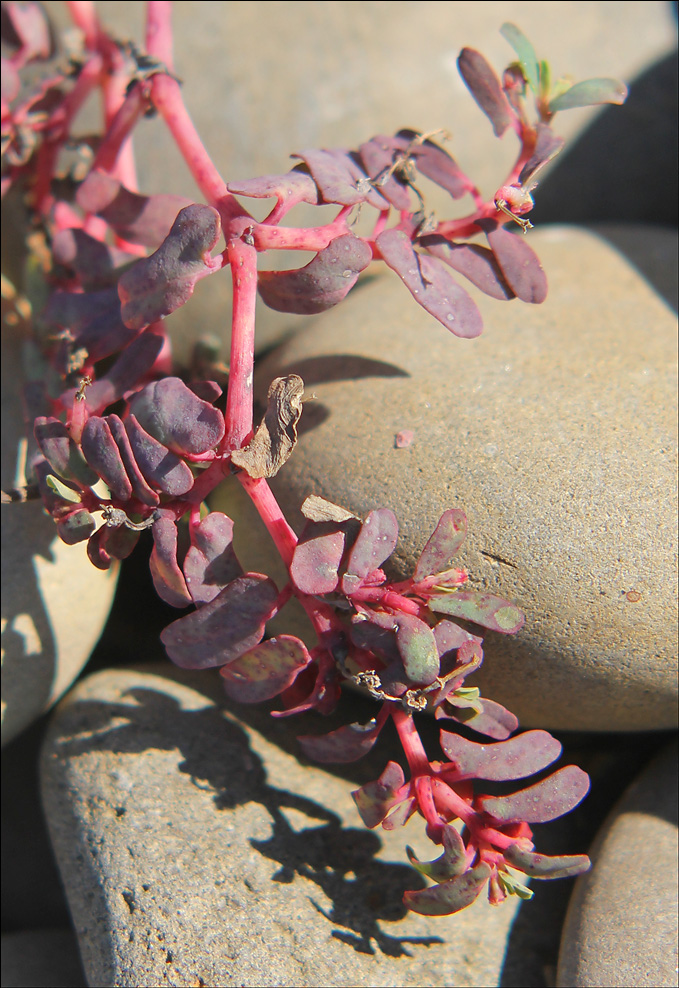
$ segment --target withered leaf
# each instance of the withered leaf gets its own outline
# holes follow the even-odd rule
[[[301,508],[301,512],[307,519],[318,522],[325,522],[329,521],[342,522],[357,518],[353,513],[317,495],[309,495],[302,504]]]
[[[233,452],[231,457],[232,463],[243,469],[253,478],[271,477],[276,475],[291,454],[297,440],[297,424],[301,415],[304,383],[300,375],[292,374],[287,376],[274,379],[269,387],[267,411],[253,438],[247,447]]]

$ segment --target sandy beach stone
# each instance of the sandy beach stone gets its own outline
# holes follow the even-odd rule
[[[106,670],[81,681],[56,710],[42,752],[42,798],[89,985],[349,986],[499,985],[507,939],[518,902],[507,901],[502,908],[490,907],[485,897],[457,916],[435,919],[404,913],[400,900],[405,888],[417,886],[418,876],[404,864],[404,843],[410,842],[422,857],[429,846],[415,820],[405,831],[366,831],[349,796],[355,784],[376,776],[375,766],[349,768],[349,780],[315,766],[302,765],[293,754],[301,724],[274,722],[265,711],[225,709],[219,677],[211,673],[188,674],[163,665],[137,670]],[[328,728],[314,719],[314,733]]]
[[[629,788],[604,824],[592,850],[593,870],[578,879],[569,907],[562,940],[557,981],[558,988],[592,988],[608,984],[634,988],[650,985],[667,988],[677,985],[677,746],[675,740],[663,750]]]
[[[319,494],[362,515],[381,505],[396,511],[401,537],[393,559],[397,577],[408,575],[442,511],[452,506],[466,509],[470,532],[458,559],[470,572],[471,587],[508,597],[526,610],[526,625],[518,636],[487,635],[486,662],[475,680],[484,694],[514,709],[522,724],[556,729],[623,730],[667,728],[676,725],[676,317],[631,264],[604,240],[579,228],[556,227],[537,230],[530,238],[548,274],[551,292],[542,307],[480,299],[485,325],[484,335],[473,341],[454,339],[416,304],[395,277],[381,276],[360,288],[310,332],[304,332],[273,353],[260,368],[260,393],[278,374],[299,373],[318,400],[305,405],[297,448],[272,484],[293,524],[302,525],[298,507],[309,493]],[[405,428],[415,434],[408,448],[396,448],[395,437]],[[639,227],[639,238],[673,237],[665,231]]]

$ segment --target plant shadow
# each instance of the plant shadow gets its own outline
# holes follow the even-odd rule
[[[337,813],[305,795],[271,785],[261,758],[252,748],[245,730],[217,706],[187,709],[168,693],[147,686],[128,689],[118,703],[83,699],[73,704],[67,729],[56,746],[66,760],[92,751],[140,754],[147,750],[180,750],[182,760],[178,767],[198,789],[212,791],[214,805],[219,812],[254,802],[265,808],[271,818],[272,832],[267,840],[248,839],[253,849],[280,866],[271,880],[291,884],[298,876],[313,882],[333,904],[326,910],[309,895],[311,905],[333,925],[332,936],[360,953],[380,952],[394,958],[411,956],[407,944],[430,945],[443,942],[440,937],[400,937],[384,932],[380,924],[398,922],[407,914],[401,900],[405,889],[423,887],[426,883],[409,867],[376,859],[382,843],[374,832],[345,826]],[[205,680],[178,672],[173,677],[204,692]],[[300,732],[298,725],[280,725],[280,732],[290,736],[282,747],[293,747],[293,736]],[[308,817],[319,825],[307,825]]]

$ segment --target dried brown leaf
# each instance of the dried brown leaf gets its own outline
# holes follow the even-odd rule
[[[274,379],[268,390],[268,404],[266,413],[248,447],[232,452],[232,463],[243,469],[253,478],[273,477],[278,472],[291,454],[297,440],[297,424],[301,415],[304,383],[300,376],[294,374]]]

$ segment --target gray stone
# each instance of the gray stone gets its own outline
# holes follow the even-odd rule
[[[405,832],[365,831],[350,796],[350,789],[376,775],[375,764],[341,767],[342,775],[301,763],[293,756],[301,723],[274,721],[263,711],[225,706],[218,677],[214,673],[190,674],[162,666],[101,672],[80,682],[57,709],[44,745],[42,764],[44,806],[72,914],[89,985],[349,986],[498,985],[508,935],[518,903],[509,900],[500,908],[490,907],[485,896],[459,915],[433,919],[403,912],[402,890],[417,886],[418,876],[403,864],[406,840],[423,856],[429,846],[415,820]],[[311,732],[328,729],[313,716]]]
[[[260,368],[259,392],[278,374],[298,372],[319,399],[305,405],[297,448],[272,484],[294,526],[301,523],[298,507],[309,493],[319,494],[363,515],[378,505],[392,508],[399,518],[400,540],[394,558],[395,576],[408,575],[442,511],[452,506],[467,510],[470,533],[458,558],[469,569],[471,586],[515,600],[527,613],[526,627],[517,636],[487,635],[487,660],[475,681],[486,695],[509,706],[525,725],[588,730],[642,730],[676,726],[676,486],[676,319],[626,259],[595,235],[572,227],[538,229],[530,238],[550,278],[550,295],[542,307],[480,299],[486,329],[480,339],[454,340],[414,302],[396,278],[384,276],[360,287],[311,331],[300,334],[272,354]],[[415,432],[410,447],[395,449],[395,435],[405,428]],[[640,242],[672,234],[653,228],[637,228]]]
[[[591,852],[593,870],[578,879],[570,904],[563,934],[557,980],[558,988],[595,988],[602,985],[669,988],[677,984],[677,748],[675,740],[664,749],[630,787],[604,824]]]
[[[76,938],[70,929],[56,930],[27,930],[2,934],[1,974],[0,981],[2,988],[87,988],[79,958]]]
[[[115,592],[117,566],[107,572],[97,571],[87,559],[85,543],[67,547],[56,535],[56,527],[38,500],[2,506],[2,744],[14,737],[54,703],[72,683],[85,664],[105,624]],[[24,326],[3,326],[2,393],[2,488],[7,489],[14,487],[20,439],[24,433],[19,393],[22,378],[20,352]]]

